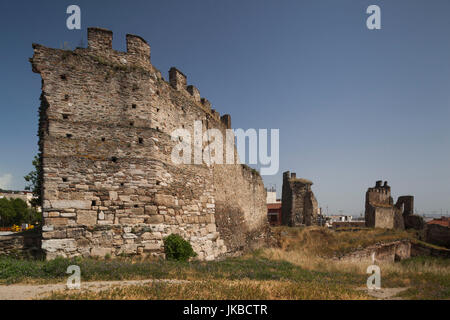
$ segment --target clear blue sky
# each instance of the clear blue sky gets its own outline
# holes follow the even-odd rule
[[[392,187],[394,197],[404,194],[416,195],[416,208],[429,212],[450,209],[450,0],[436,0],[357,1],[351,0],[269,1],[265,0],[191,1],[16,1],[1,1],[0,8],[0,28],[2,36],[0,91],[0,131],[1,143],[0,166],[0,187],[23,189],[23,176],[32,169],[31,162],[37,151],[37,136],[40,76],[32,73],[28,58],[32,56],[31,42],[59,48],[65,40],[75,47],[83,40],[86,44],[86,27],[91,26],[105,27],[114,31],[114,49],[125,50],[125,33],[139,34],[151,44],[153,64],[165,74],[171,66],[176,66],[188,76],[188,82],[197,86],[221,113],[231,113],[233,128],[280,128],[280,170],[277,176],[264,177],[266,185],[275,184],[280,192],[283,171],[289,170],[314,181],[313,189],[322,207],[328,206],[330,213],[340,210],[352,214],[363,212],[365,191],[379,179],[388,180]],[[82,12],[82,31],[66,30],[66,9],[69,4],[79,4]],[[366,8],[372,4],[380,5],[382,14],[382,30],[371,31],[366,28]]]

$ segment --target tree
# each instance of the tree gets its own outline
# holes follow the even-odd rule
[[[32,163],[35,168],[36,169],[32,171],[27,175],[24,178],[28,184],[25,188],[25,190],[29,190],[33,192],[34,197],[31,201],[31,205],[35,208],[41,205],[41,194],[42,188],[41,161],[39,156],[37,155],[32,162]]]
[[[14,210],[9,199],[5,198],[1,198],[0,201],[0,218],[1,224],[3,227],[7,226],[11,226],[16,223],[16,215]]]
[[[0,222],[2,226],[6,226],[8,227],[14,225],[21,225],[22,223],[35,224],[41,220],[41,216],[34,208],[29,208],[26,202],[21,199],[14,199],[0,198]]]

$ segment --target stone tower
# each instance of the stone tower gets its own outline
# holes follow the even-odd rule
[[[100,28],[88,28],[88,48],[78,48],[73,51],[52,49],[33,43],[34,55],[30,60],[34,71],[42,76],[42,85],[39,130],[39,144],[42,167],[44,225],[42,246],[49,259],[57,257],[117,255],[121,253],[158,256],[163,255],[163,237],[175,232],[190,241],[199,258],[211,260],[222,254],[239,251],[264,240],[267,230],[266,195],[261,176],[242,165],[175,164],[171,160],[171,153],[176,143],[171,137],[173,130],[184,128],[192,133],[195,121],[200,121],[203,128],[215,128],[223,132],[231,127],[231,117],[211,109],[211,102],[201,97],[198,88],[187,84],[187,77],[176,68],[170,69],[168,82],[163,79],[160,72],[150,62],[150,45],[139,36],[126,35],[127,52],[120,52],[112,49],[113,32]]]
[[[309,180],[296,177],[296,174],[288,171],[283,173],[282,200],[282,225],[294,226],[305,225],[309,226],[317,224],[318,204],[313,192],[312,192],[311,187],[313,183]]]
[[[377,181],[375,187],[369,188],[366,193],[365,218],[366,227],[372,227],[394,229],[406,229],[413,228],[419,230],[423,229],[425,225],[423,218],[414,214],[414,197],[410,195],[400,196],[395,204],[391,195],[391,188],[388,184],[388,182]]]

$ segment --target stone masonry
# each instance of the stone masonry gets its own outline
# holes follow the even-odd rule
[[[318,203],[311,189],[313,183],[309,180],[296,177],[296,173],[289,174],[291,173],[287,171],[283,173],[282,200],[282,225],[295,226],[304,225],[308,226],[317,224],[318,208]]]
[[[39,144],[43,175],[43,214],[44,218],[42,247],[49,259],[57,257],[121,255],[120,254],[164,256],[163,237],[175,232],[190,241],[199,259],[211,260],[223,254],[237,253],[246,248],[262,244],[267,239],[266,194],[261,176],[243,165],[174,164],[171,160],[171,153],[177,141],[172,141],[171,134],[175,129],[184,128],[192,132],[196,120],[202,121],[203,129],[216,128],[223,133],[232,126],[230,115],[220,116],[194,86],[188,85],[186,76],[176,68],[170,68],[168,83],[150,61],[150,47],[143,38],[133,35],[126,35],[127,52],[112,50],[112,32],[101,28],[88,28],[88,48],[78,48],[72,51],[54,49],[33,43],[34,55],[30,60],[34,72],[41,74],[42,84],[39,130]]]
[[[377,181],[375,187],[369,188],[366,193],[365,218],[366,226],[376,228],[399,229],[405,229],[414,228],[419,230],[424,227],[423,219],[419,216],[413,214],[414,208],[414,197],[409,195],[407,196],[400,196],[395,204],[391,195],[391,188],[387,182]]]

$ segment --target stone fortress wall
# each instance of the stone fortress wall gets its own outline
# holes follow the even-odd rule
[[[30,60],[33,70],[42,76],[42,87],[39,130],[39,144],[43,173],[43,211],[44,219],[42,247],[50,260],[55,257],[96,256],[132,254],[163,256],[163,237],[175,232],[190,241],[199,259],[212,260],[223,254],[231,254],[252,246],[257,246],[266,241],[268,232],[265,200],[266,194],[261,177],[243,165],[174,164],[171,160],[172,149],[178,141],[172,141],[170,134],[176,129],[184,128],[193,133],[194,121],[201,120],[203,129],[216,128],[222,132],[231,127],[231,118],[228,114],[221,117],[208,100],[201,97],[198,88],[187,84],[186,76],[174,67],[170,69],[168,83],[150,61],[150,46],[140,36],[126,35],[127,52],[112,50],[112,31],[99,28],[88,28],[88,48],[78,48],[73,51],[53,49],[33,43],[34,55]]]

